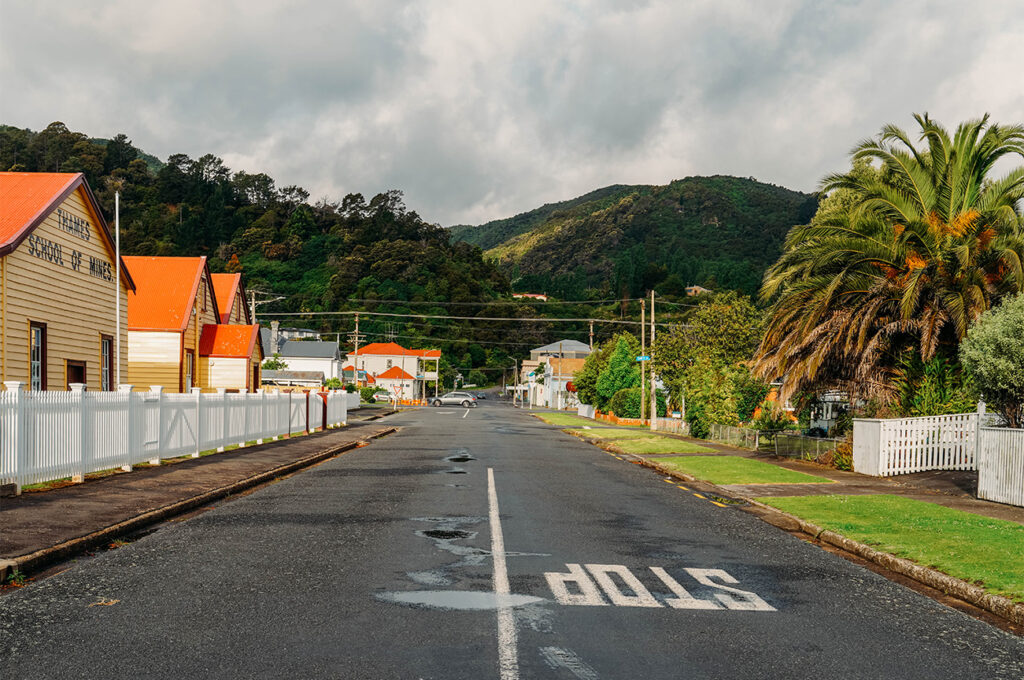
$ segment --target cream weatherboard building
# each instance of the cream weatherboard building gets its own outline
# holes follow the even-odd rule
[[[81,173],[30,173],[0,172],[0,380],[22,382],[30,390],[63,390],[73,383],[85,383],[88,390],[113,390],[127,373],[127,297],[135,285],[127,269],[122,266],[120,280],[115,280],[115,249],[111,235],[95,198]],[[117,308],[120,301],[120,339],[118,335]]]

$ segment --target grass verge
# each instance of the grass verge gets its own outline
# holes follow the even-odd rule
[[[657,463],[671,469],[716,484],[788,484],[811,483],[832,483],[832,480],[784,468],[752,459],[729,456],[693,456],[687,457],[658,459]]]
[[[575,415],[564,413],[554,413],[545,412],[531,414],[549,424],[565,427],[602,426],[606,424],[604,423]],[[617,426],[620,427],[630,427],[634,429],[640,429],[639,426]]]
[[[703,453],[713,450],[694,443],[673,438],[665,437],[655,434],[644,434],[635,430],[621,429],[601,429],[583,430],[576,429],[567,431],[573,434],[595,439],[608,440],[624,452],[638,455],[664,453]]]
[[[831,495],[808,497],[773,497],[756,500],[802,518],[821,527],[881,550],[974,583],[993,593],[1024,603],[1024,571],[1021,567],[1021,556],[1024,552],[1024,526],[1012,522],[985,517],[934,504],[892,495],[849,496]]]

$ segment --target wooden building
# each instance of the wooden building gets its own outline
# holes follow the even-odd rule
[[[224,324],[250,325],[256,322],[251,317],[249,308],[246,303],[246,296],[240,273],[216,273],[211,275],[211,279],[218,305],[219,323]]]
[[[116,390],[119,375],[123,383],[127,372],[127,299],[135,285],[127,267],[122,266],[120,280],[116,280],[115,245],[97,202],[81,173],[38,173],[0,172],[0,377],[4,381],[19,381],[32,390],[63,390],[73,383],[85,383],[89,390]],[[117,308],[120,299],[120,338],[117,337]]]
[[[258,325],[207,324],[203,327],[200,341],[199,364],[199,380],[202,387],[247,391],[258,391],[261,385],[261,377],[260,373],[263,356]]]

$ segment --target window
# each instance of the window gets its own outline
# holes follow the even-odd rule
[[[46,324],[34,322],[30,322],[30,354],[29,389],[34,390],[45,390],[47,386],[46,375]]]
[[[70,390],[71,385],[77,383],[85,384],[87,381],[86,362],[71,360],[66,360],[65,372],[66,378],[66,382],[65,389]]]
[[[191,350],[186,350],[185,357],[185,371],[183,391],[189,391],[194,385],[194,352]]]
[[[113,339],[111,336],[101,335],[101,355],[100,359],[101,385],[101,390],[110,392],[113,388],[113,366],[114,362],[113,351]]]
[[[393,361],[390,359],[389,358],[386,362],[386,368],[389,369],[393,366]]]

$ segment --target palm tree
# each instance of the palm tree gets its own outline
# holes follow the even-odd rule
[[[789,233],[782,257],[764,276],[761,299],[772,303],[769,324],[755,361],[756,371],[764,378],[787,377],[783,397],[804,389],[840,387],[857,394],[889,396],[898,355],[911,346],[926,361],[943,349],[954,349],[972,321],[1005,295],[1024,290],[1024,236],[1020,205],[1024,195],[1024,167],[1017,167],[996,181],[989,178],[996,161],[1011,154],[1024,158],[1024,126],[988,125],[988,117],[960,124],[953,136],[926,115],[916,117],[924,146],[917,149],[904,131],[892,125],[884,127],[878,139],[864,141],[853,150],[854,170],[826,177],[820,190],[835,197],[826,200],[810,225],[796,227]]]

